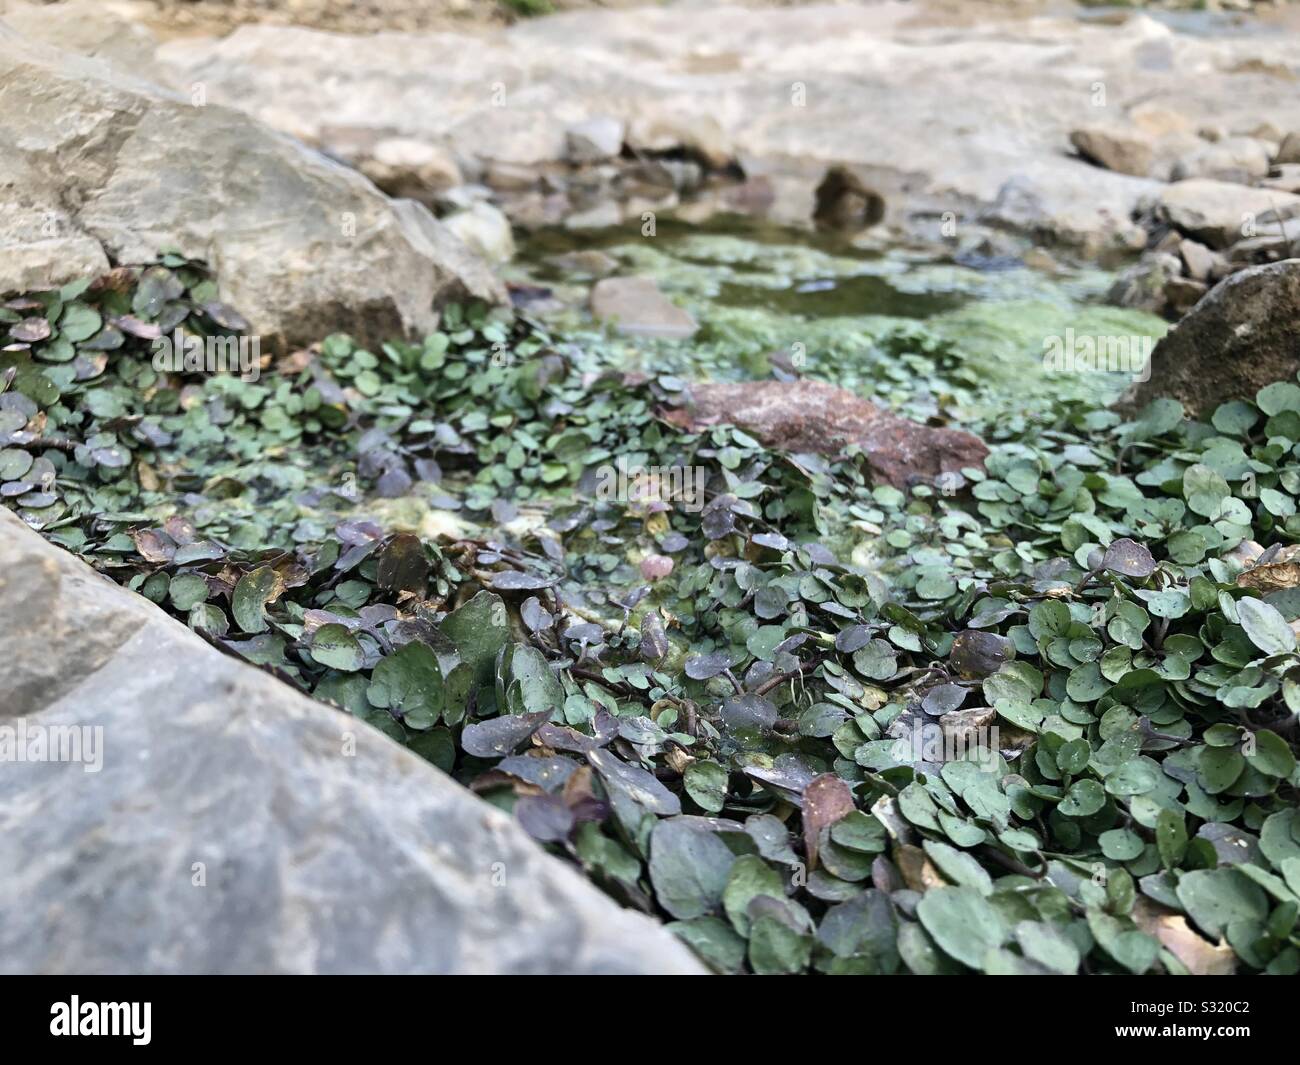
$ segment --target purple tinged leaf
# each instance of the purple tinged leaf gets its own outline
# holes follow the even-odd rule
[[[542,710],[522,715],[507,715],[478,722],[465,726],[461,736],[461,745],[466,752],[476,757],[489,758],[506,756],[532,737],[549,719],[550,711]]]

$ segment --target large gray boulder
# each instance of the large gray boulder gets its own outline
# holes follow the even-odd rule
[[[183,96],[135,78],[107,60],[75,55],[19,34],[0,22],[0,186],[5,193],[0,211],[0,291],[22,291],[104,271],[109,262],[146,262],[167,248],[210,263],[220,280],[222,300],[239,307],[258,335],[292,344],[315,340],[335,329],[348,331],[368,340],[432,328],[439,305],[473,296],[499,301],[504,293],[486,267],[420,205],[385,198],[366,178],[238,112],[211,103],[199,85]]]
[[[1209,417],[1220,403],[1235,399],[1252,399],[1260,388],[1277,380],[1294,379],[1300,368],[1300,259],[1288,259],[1276,263],[1244,269],[1223,280],[1206,295],[1181,322],[1158,343],[1152,353],[1149,380],[1135,386],[1125,398],[1125,407],[1141,406],[1162,395],[1180,400],[1191,414]]]
[[[508,816],[482,802],[427,763],[354,718],[303,697],[271,677],[222,654],[151,605],[45,541],[0,507],[0,750],[9,752],[0,763],[0,973],[691,973],[703,971],[684,946],[650,919],[617,906],[573,870],[537,847]],[[16,761],[12,744],[21,737],[26,753],[60,726],[76,727],[81,761]]]

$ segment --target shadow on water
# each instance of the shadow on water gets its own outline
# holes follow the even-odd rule
[[[745,285],[734,281],[721,284],[716,302],[726,306],[760,308],[780,313],[806,315],[821,318],[872,315],[922,319],[957,308],[968,302],[967,297],[953,292],[905,292],[896,287],[885,277],[864,274],[853,276],[805,282],[781,289]]]

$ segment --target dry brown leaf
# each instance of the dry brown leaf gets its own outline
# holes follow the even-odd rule
[[[140,485],[143,490],[151,492],[158,491],[161,483],[155,472],[144,460],[140,459],[136,463],[137,477]]]
[[[979,738],[982,730],[993,724],[996,718],[996,711],[989,707],[977,707],[968,709],[951,711],[940,716],[938,720],[945,738],[965,744],[971,738]]]
[[[803,826],[809,873],[817,867],[818,842],[821,832],[854,810],[855,806],[849,784],[832,772],[815,777],[806,787],[803,794]]]
[[[697,759],[678,747],[672,747],[665,753],[665,760],[671,769],[678,774],[683,774],[688,766]]]
[[[1142,931],[1155,937],[1165,948],[1182,962],[1193,975],[1217,976],[1235,974],[1235,953],[1226,942],[1212,943],[1194,931],[1189,925],[1185,917],[1144,897],[1138,897],[1132,913],[1133,920]]]
[[[1283,547],[1271,549],[1258,556],[1258,562],[1238,575],[1236,582],[1237,586],[1265,592],[1287,589],[1300,586],[1300,545],[1289,545]]]
[[[894,848],[894,860],[901,873],[907,888],[923,893],[931,888],[946,886],[946,882],[921,848],[906,843]]]
[[[176,543],[160,529],[133,530],[130,534],[138,553],[147,561],[157,563],[169,562],[176,553]]]

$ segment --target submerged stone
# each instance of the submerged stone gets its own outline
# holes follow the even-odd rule
[[[596,318],[615,323],[619,332],[629,335],[677,339],[684,339],[693,335],[699,327],[689,313],[678,307],[665,297],[652,279],[643,277],[602,278],[593,288],[591,295],[591,311]]]

